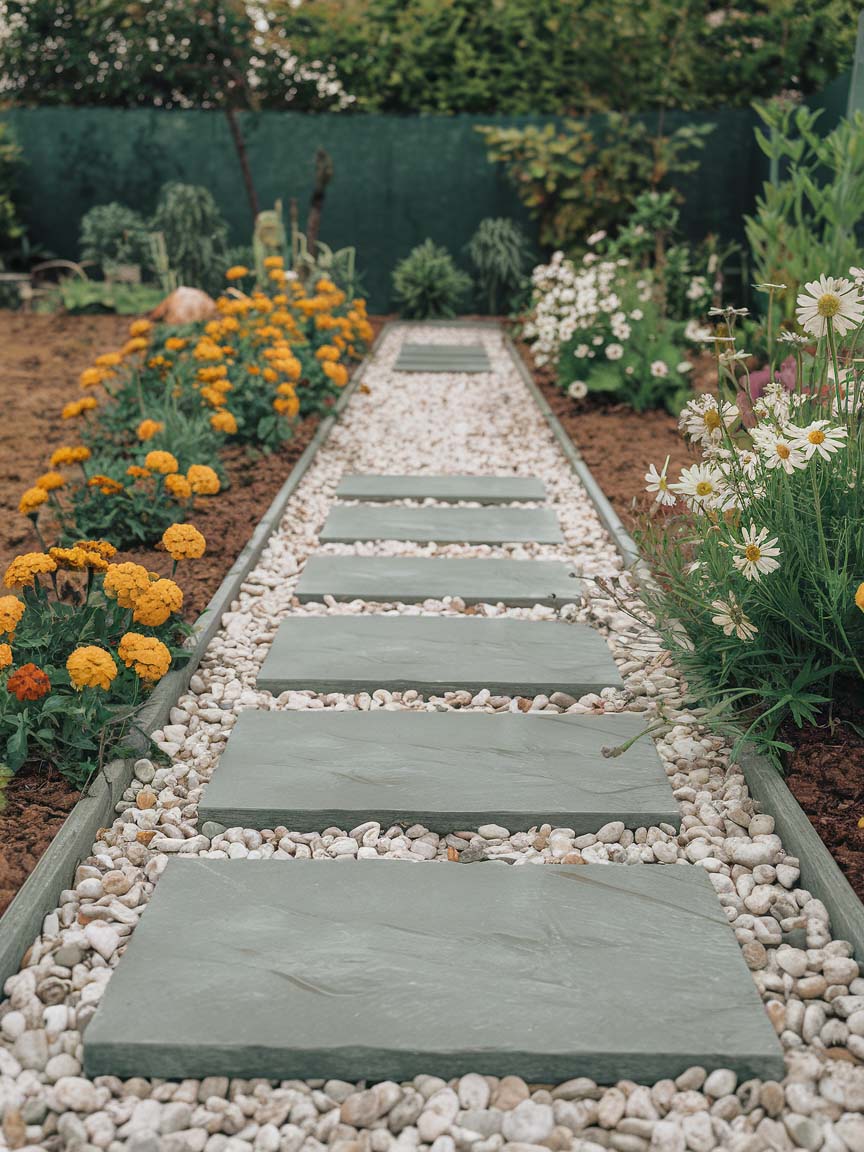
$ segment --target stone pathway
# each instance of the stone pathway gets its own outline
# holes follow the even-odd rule
[[[723,743],[683,710],[677,674],[653,638],[586,578],[622,579],[617,555],[493,330],[402,327],[389,333],[359,391],[292,499],[284,520],[158,740],[171,764],[138,761],[135,781],[32,948],[0,1011],[0,1104],[7,1147],[145,1152],[409,1152],[531,1152],[821,1148],[829,1152],[858,1152],[864,1142],[864,982],[845,942],[831,940],[826,910],[799,885],[799,863],[785,854],[769,814],[757,814]],[[505,629],[568,640],[573,655],[586,625],[618,665],[594,663],[591,685],[482,688],[308,684],[270,691],[257,680],[282,622],[351,636],[344,659],[370,658],[358,645],[382,625]],[[563,540],[461,544],[374,539],[322,544],[319,536],[343,476],[378,474],[518,476],[542,481]],[[466,603],[457,596],[408,602],[388,599],[295,599],[298,577],[311,554],[319,558],[557,562],[584,579],[584,603]],[[656,745],[599,763],[597,732],[651,716],[659,703],[670,721]],[[382,761],[371,800],[362,780],[393,719],[447,724],[448,737],[403,738],[402,755]],[[510,725],[517,765],[502,757],[498,797],[494,762],[455,727],[460,722]],[[449,765],[476,787],[432,797],[424,758],[460,739]],[[393,370],[404,343],[440,343],[448,373]],[[253,805],[243,828],[198,819],[214,767],[213,799]],[[351,808],[328,827],[326,775],[341,756]],[[568,777],[550,734],[588,721]],[[457,345],[483,345],[493,372],[454,368]],[[334,728],[341,719],[375,721],[363,749]],[[444,511],[410,488],[396,505],[402,515]],[[265,755],[244,741],[259,721],[274,724]],[[290,773],[292,747],[299,751],[293,794],[277,795],[280,764]],[[655,788],[659,811],[632,804],[640,789]],[[658,823],[670,786],[679,813]],[[369,1088],[352,1081],[378,1075],[397,1077]],[[391,809],[379,799],[391,786],[402,791]],[[331,764],[316,772],[315,743]],[[340,672],[332,649],[324,680]],[[155,889],[154,904],[129,940]],[[246,760],[248,791],[237,786]],[[409,861],[453,867],[407,868]]]

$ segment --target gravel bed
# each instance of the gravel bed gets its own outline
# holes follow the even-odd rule
[[[770,815],[756,812],[741,771],[729,763],[729,747],[683,708],[679,677],[653,637],[592,583],[582,605],[524,610],[486,604],[469,610],[457,599],[416,605],[326,602],[299,606],[291,600],[302,563],[310,553],[350,554],[347,545],[318,546],[316,537],[343,471],[516,473],[544,478],[565,533],[565,546],[465,547],[384,543],[358,545],[361,555],[491,556],[563,558],[587,576],[603,576],[628,595],[616,551],[529,396],[497,333],[486,329],[416,329],[406,326],[390,332],[358,391],[289,504],[280,531],[274,535],[157,741],[171,766],[140,760],[111,828],[104,829],[16,974],[6,982],[0,1013],[0,1147],[121,1152],[407,1152],[430,1145],[434,1152],[600,1152],[820,1149],[829,1152],[864,1152],[864,982],[845,942],[832,940],[825,906],[800,887],[798,861],[786,855]],[[785,1082],[739,1081],[729,1070],[689,1069],[675,1081],[600,1087],[584,1077],[553,1087],[472,1074],[450,1083],[427,1075],[401,1085],[311,1081],[269,1082],[215,1078],[177,1083],[105,1077],[92,1081],[81,1075],[81,1037],[167,860],[177,852],[215,858],[394,857],[413,861],[502,859],[516,866],[564,861],[678,864],[707,870],[788,1057]],[[494,825],[443,837],[421,826],[259,830],[197,825],[197,802],[238,714],[246,708],[634,712],[663,723],[656,742],[683,814],[680,835],[669,825],[628,830],[615,821],[583,837],[548,825],[515,834]],[[416,693],[256,692],[255,678],[280,620],[287,614],[384,613],[451,615],[465,613],[589,623],[607,637],[626,686],[576,699],[559,693],[530,699],[459,692],[425,698]],[[391,368],[402,340],[484,341],[494,366],[492,375],[394,375]],[[681,972],[681,981],[703,981],[700,972]]]

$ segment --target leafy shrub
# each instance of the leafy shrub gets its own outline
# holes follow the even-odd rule
[[[137,212],[118,202],[112,202],[91,208],[81,220],[79,246],[82,260],[95,262],[105,273],[118,265],[128,264],[149,266],[149,254],[148,227],[143,217]]]
[[[864,375],[851,358],[864,322],[860,284],[822,277],[801,295],[797,312],[804,334],[783,333],[778,346],[793,352],[794,382],[771,382],[752,404],[744,352],[736,348],[735,311],[727,308],[722,316],[718,392],[690,402],[681,415],[681,431],[701,452],[701,459],[671,482],[663,465],[645,476],[656,501],[654,514],[639,536],[658,583],[642,587],[643,600],[686,676],[693,696],[711,709],[708,715],[720,724],[732,724],[774,757],[788,748],[776,733],[789,716],[799,725],[812,722],[844,679],[860,695],[864,672],[864,493],[859,474],[864,444]]]
[[[492,315],[497,314],[499,306],[506,308],[522,285],[530,255],[529,242],[521,230],[510,218],[487,218],[482,220],[467,247],[467,253],[474,267],[477,284],[485,306]]]
[[[162,233],[172,269],[183,285],[200,288],[215,296],[221,287],[226,269],[228,249],[228,227],[211,193],[206,187],[176,183],[170,183],[163,186],[151,224],[152,231]]]
[[[6,123],[0,123],[0,257],[7,255],[24,236],[25,230],[19,218],[17,201],[20,172],[22,164],[21,153],[10,128]]]
[[[398,264],[393,273],[394,294],[401,316],[413,319],[452,317],[471,287],[471,278],[456,267],[452,257],[445,248],[427,239]]]

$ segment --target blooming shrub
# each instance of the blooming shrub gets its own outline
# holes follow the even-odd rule
[[[681,416],[681,431],[701,455],[673,481],[654,465],[645,477],[657,503],[640,537],[658,586],[642,588],[644,600],[688,677],[692,691],[721,719],[733,705],[744,718],[745,734],[775,756],[788,747],[777,736],[778,727],[790,715],[798,725],[816,720],[820,707],[829,703],[834,684],[864,682],[864,485],[860,482],[864,449],[864,377],[854,357],[864,324],[864,302],[854,281],[824,277],[809,283],[797,298],[797,318],[804,334],[780,333],[777,345],[795,355],[795,382],[790,391],[780,382],[769,383],[760,397],[751,398],[745,352],[736,347],[734,310],[727,308],[718,342],[719,392],[688,402]]]
[[[147,692],[177,662],[186,630],[178,616],[184,596],[175,582],[132,562],[117,562],[115,546],[104,540],[79,540],[71,547],[18,555],[7,568],[2,581],[7,593],[0,596],[0,738],[5,746],[4,764],[15,773],[28,758],[52,762],[72,785],[79,788],[117,744]],[[178,524],[167,530],[162,544],[175,561],[203,556],[205,540],[192,525]]]

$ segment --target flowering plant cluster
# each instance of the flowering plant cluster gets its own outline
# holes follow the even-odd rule
[[[180,645],[186,630],[179,616],[184,593],[174,580],[135,563],[118,561],[115,546],[104,540],[80,540],[69,546],[18,555],[2,576],[5,593],[0,596],[0,736],[4,749],[3,763],[14,773],[29,758],[54,763],[75,788],[83,785],[100,762],[113,751],[150,688],[167,673],[182,651]],[[206,545],[203,535],[190,524],[176,524],[166,529],[161,542],[174,564],[203,556]]]
[[[645,602],[673,647],[697,695],[723,709],[732,704],[749,719],[745,733],[775,755],[787,747],[777,737],[777,729],[790,714],[796,723],[812,722],[831,698],[834,683],[864,681],[864,485],[860,482],[864,449],[864,376],[855,357],[864,325],[864,300],[856,280],[823,276],[807,284],[796,300],[799,332],[781,331],[771,347],[792,352],[795,368],[791,384],[777,378],[771,362],[767,387],[757,397],[746,368],[747,352],[738,348],[734,323],[743,310],[724,309],[714,338],[719,372],[719,392],[689,401],[681,415],[681,432],[698,451],[698,458],[673,481],[667,474],[668,461],[645,475],[655,510],[641,537],[658,586],[642,588]],[[783,285],[759,285],[773,300]]]

